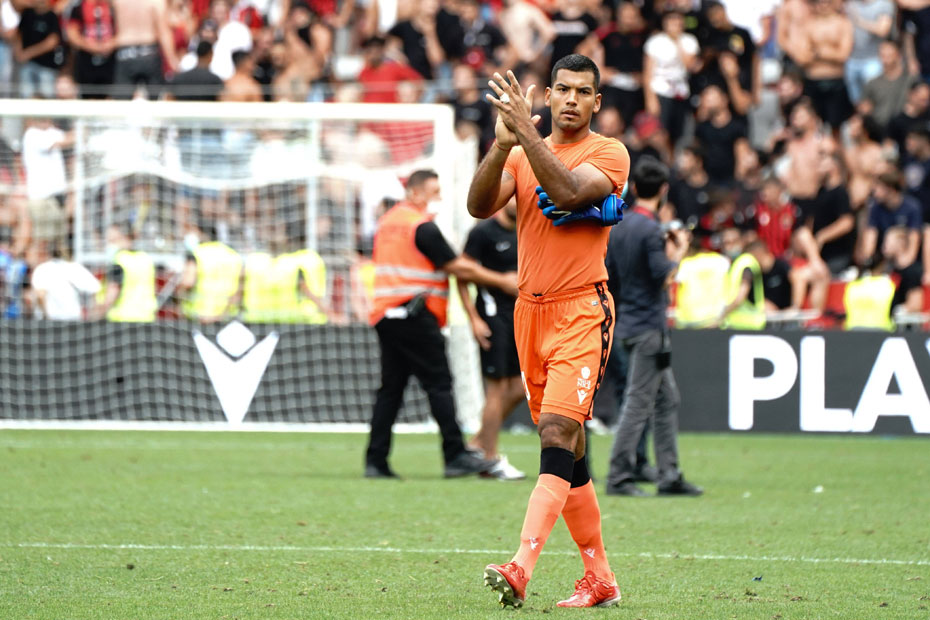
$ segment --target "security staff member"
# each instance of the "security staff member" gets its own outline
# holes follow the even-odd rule
[[[102,309],[108,321],[119,322],[155,322],[158,305],[155,289],[155,265],[151,257],[144,252],[132,250],[132,232],[115,225],[108,228],[106,235],[108,247],[114,251],[112,262],[107,271],[103,295]]]
[[[723,327],[729,329],[752,330],[761,330],[766,326],[763,268],[761,262],[772,256],[764,241],[756,240],[747,245],[743,253],[733,261],[728,274],[727,295],[728,303],[723,312]]]
[[[179,286],[180,291],[185,294],[181,305],[184,315],[190,319],[205,322],[218,321],[237,313],[242,290],[242,260],[237,252],[222,242],[214,240],[201,242],[195,232],[187,242],[190,250]]]
[[[382,384],[377,392],[366,455],[365,476],[371,478],[397,478],[388,464],[393,425],[398,414],[405,387],[411,374],[417,377],[428,396],[432,415],[438,424],[441,435],[446,477],[457,477],[488,470],[493,465],[466,449],[456,416],[452,390],[452,378],[445,352],[445,341],[440,329],[446,322],[446,310],[449,290],[448,275],[508,291],[512,295],[517,296],[516,273],[502,274],[485,269],[474,261],[455,254],[426,210],[428,204],[440,197],[438,174],[430,170],[418,170],[409,177],[406,188],[406,199],[390,208],[379,220],[374,240],[375,287],[373,305],[368,321],[375,327],[380,344]]]
[[[890,315],[896,288],[894,281],[885,271],[886,265],[878,254],[868,261],[866,269],[860,278],[848,284],[844,292],[844,304],[846,315],[844,326],[846,330],[875,330],[894,331],[895,325]]]
[[[648,493],[635,484],[636,449],[646,423],[652,416],[654,444],[658,473],[657,490],[659,495],[699,495],[704,491],[685,480],[678,467],[677,432],[680,397],[670,364],[670,337],[666,326],[667,288],[674,278],[679,264],[689,246],[684,231],[669,231],[667,242],[657,221],[657,212],[667,196],[669,172],[666,166],[651,156],[642,156],[633,169],[634,191],[638,199],[623,223],[611,231],[606,260],[609,275],[608,286],[615,297],[617,308],[617,326],[615,334],[627,351],[629,358],[627,384],[619,427],[613,445],[607,483],[607,494],[612,495],[643,496]]]

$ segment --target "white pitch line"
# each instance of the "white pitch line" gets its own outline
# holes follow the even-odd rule
[[[121,550],[222,551],[332,553],[376,553],[423,554],[439,555],[446,554],[508,555],[510,550],[448,548],[444,549],[387,547],[383,546],[355,546],[347,547],[325,546],[291,546],[285,545],[273,546],[251,545],[186,545],[124,544],[90,544],[68,543],[26,542],[22,543],[0,543],[0,547],[13,548],[58,549]],[[761,556],[710,554],[608,552],[612,556],[651,559],[667,559],[723,561],[784,562],[792,563],[888,565],[907,566],[930,566],[930,560],[908,560],[881,558],[821,558],[802,556]],[[575,555],[575,551],[545,551],[546,555]]]

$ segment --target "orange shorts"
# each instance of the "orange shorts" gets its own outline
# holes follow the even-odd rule
[[[533,421],[538,424],[540,412],[562,415],[582,423],[592,417],[594,396],[601,383],[612,343],[614,322],[614,302],[603,282],[592,286],[539,296],[521,292],[516,302],[514,314],[514,330],[523,381]]]

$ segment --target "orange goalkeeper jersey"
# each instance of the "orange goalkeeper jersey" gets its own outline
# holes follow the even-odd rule
[[[532,294],[545,294],[588,286],[607,280],[605,259],[610,227],[605,227],[593,222],[580,222],[558,227],[543,215],[537,204],[535,189],[539,184],[522,147],[517,146],[511,151],[503,169],[514,178],[518,210],[517,224],[518,244],[518,273],[520,290]],[[569,170],[588,162],[603,172],[613,183],[615,192],[619,195],[627,181],[631,159],[625,146],[617,140],[592,132],[588,136],[573,144],[552,144],[550,137],[544,142]]]

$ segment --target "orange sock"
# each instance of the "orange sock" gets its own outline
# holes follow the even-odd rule
[[[521,544],[513,560],[523,568],[527,579],[531,578],[533,570],[544,545],[562,510],[570,491],[570,482],[556,475],[541,473],[530,498],[521,534]]]
[[[571,488],[562,512],[563,517],[573,539],[578,546],[581,553],[585,571],[592,571],[598,578],[613,581],[613,575],[610,569],[603,543],[601,525],[601,516],[593,482],[589,480],[585,485]]]

